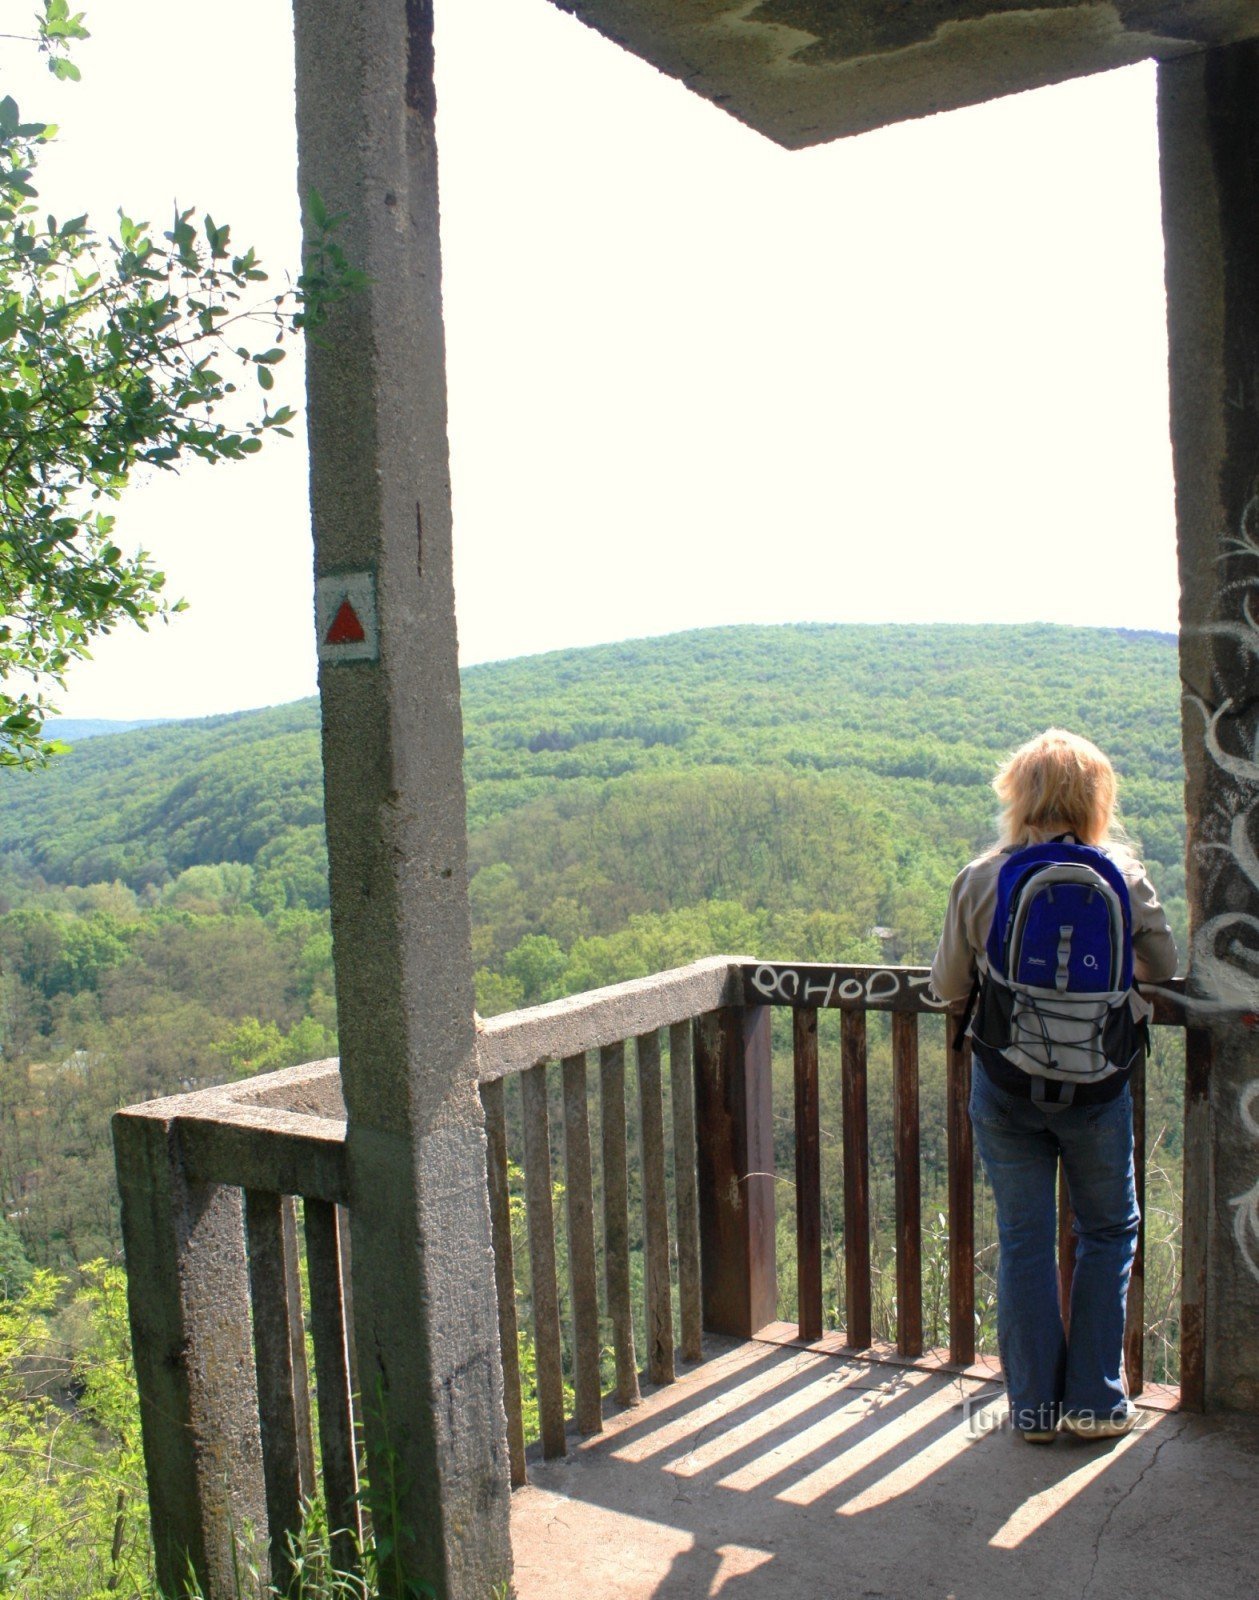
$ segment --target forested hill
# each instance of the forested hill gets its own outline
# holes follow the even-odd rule
[[[540,825],[568,850],[591,816],[615,808],[649,815],[657,795],[679,803],[696,769],[721,769],[725,778],[772,770],[795,792],[798,779],[824,780],[813,801],[868,799],[956,863],[986,834],[993,803],[987,787],[996,759],[1033,731],[1053,722],[1085,732],[1114,755],[1123,775],[1126,807],[1145,851],[1166,870],[1177,864],[1180,806],[1177,657],[1171,636],[1040,626],[818,626],[720,628],[478,666],[463,673],[470,820],[476,864],[484,864],[490,840],[501,858]],[[161,886],[189,867],[230,861],[251,865],[261,904],[320,904],[324,869],[316,703],[308,702],[92,738],[35,774],[6,774],[0,782],[0,862],[20,878],[34,870],[50,882],[82,884],[118,879],[135,889]]]
[[[477,667],[464,674],[476,1002],[484,1016],[725,951],[796,960],[929,960],[954,872],[991,837],[995,762],[1034,730],[1059,722],[1092,736],[1116,757],[1134,830],[1183,937],[1177,654],[1168,638],[1043,627],[736,627]],[[107,1117],[120,1104],[336,1053],[337,1043],[315,702],[89,738],[41,772],[0,774],[0,1259],[13,1216],[30,1262],[77,1263],[118,1248]]]

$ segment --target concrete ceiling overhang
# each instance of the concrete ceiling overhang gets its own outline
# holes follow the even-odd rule
[[[554,0],[557,5],[779,144],[796,148],[1150,58],[1165,58],[1259,36],[1259,0]]]

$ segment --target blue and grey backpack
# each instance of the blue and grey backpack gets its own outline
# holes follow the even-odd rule
[[[978,1056],[994,1078],[1042,1103],[1064,1105],[1074,1101],[1077,1086],[1089,1086],[1082,1099],[1106,1098],[1118,1091],[1146,1047],[1149,1006],[1134,989],[1130,897],[1122,871],[1105,852],[1066,835],[1049,842],[1012,851],[999,870],[994,916],[978,978],[978,1006],[970,1030]],[[1120,1082],[1093,1089],[1122,1074]]]

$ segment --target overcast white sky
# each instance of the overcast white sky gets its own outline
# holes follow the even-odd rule
[[[1153,68],[1135,68],[789,155],[539,0],[437,0],[441,155],[460,640],[465,663],[710,624],[804,620],[1042,620],[1174,630],[1176,594]],[[118,207],[163,221],[175,203],[205,206],[279,271],[298,260],[290,6],[283,0],[82,0],[95,38],[77,51],[83,82],[62,87],[7,45],[0,66],[25,115],[59,123],[62,142],[45,161],[41,199],[63,216],[87,209],[103,228]],[[311,565],[304,445],[280,441],[249,464],[162,477],[136,487],[122,504],[122,534],[156,551],[191,610],[148,637],[119,634],[76,672],[61,705],[69,716],[187,716],[293,699],[315,688]],[[3,0],[7,28],[27,14],[26,0]],[[301,398],[292,358],[283,381]]]

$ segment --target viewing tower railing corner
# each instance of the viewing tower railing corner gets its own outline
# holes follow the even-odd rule
[[[478,1025],[478,1074],[487,1132],[487,1169],[511,1483],[526,1482],[526,1383],[520,1352],[532,1359],[539,1449],[545,1458],[565,1454],[569,1430],[600,1432],[605,1404],[635,1404],[641,1383],[670,1384],[680,1361],[701,1361],[704,1333],[820,1345],[871,1359],[964,1370],[975,1368],[975,1169],[968,1112],[971,1054],[945,1027],[944,1111],[947,1157],[947,1349],[926,1349],[923,1307],[920,1019],[942,1011],[923,968],[773,963],[721,957],[486,1020]],[[334,1059],[125,1109],[114,1120],[150,1503],[161,1563],[214,1571],[211,1547],[224,1526],[265,1528],[273,1575],[285,1577],[288,1534],[300,1525],[303,1502],[322,1488],[342,1562],[351,1563],[361,1527],[356,1430],[361,1420],[347,1223],[351,1194],[338,1063]],[[1205,1325],[1208,1033],[1186,1028],[1180,1406],[1202,1408]],[[890,1012],[895,1234],[895,1337],[876,1343],[872,1299],[868,1018]],[[790,1010],[794,1115],[797,1322],[779,1322],[771,1017],[775,1008]],[[838,1009],[843,1197],[842,1328],[826,1332],[819,1017]],[[1143,1391],[1144,1235],[1132,1277],[1125,1357],[1131,1392]],[[1156,1025],[1183,1026],[1182,987],[1173,983],[1156,999]],[[1144,1080],[1133,1079],[1138,1183],[1144,1199]],[[528,1295],[518,1294],[516,1254],[522,1188]],[[1063,1206],[1061,1272],[1066,1303],[1071,1267],[1069,1214]],[[598,1076],[598,1130],[591,1137],[592,1069]],[[552,1152],[552,1116],[562,1124],[562,1161]],[[309,1290],[304,1304],[299,1260],[304,1242]],[[307,1370],[305,1326],[312,1335],[314,1373]],[[562,1184],[563,1227],[553,1213]]]

